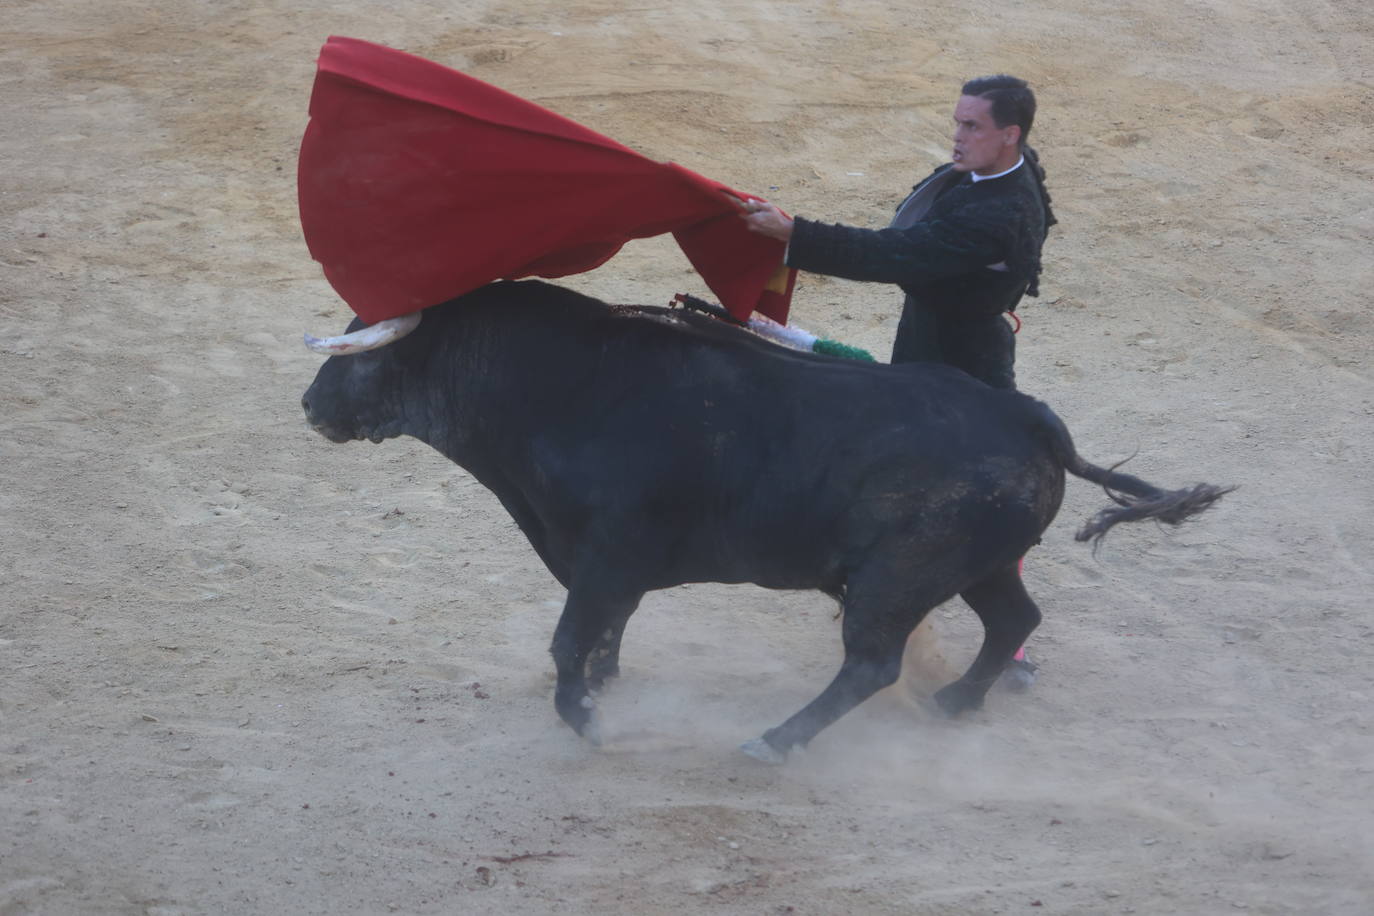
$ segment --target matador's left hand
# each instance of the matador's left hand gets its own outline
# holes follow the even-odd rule
[[[793,220],[772,204],[760,199],[743,200],[729,196],[740,212],[740,216],[751,231],[786,242],[790,239],[793,227]]]

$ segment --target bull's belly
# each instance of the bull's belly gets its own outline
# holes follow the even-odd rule
[[[708,533],[691,546],[683,545],[666,553],[656,571],[646,566],[646,582],[651,590],[692,583],[754,584],[766,588],[784,590],[804,590],[833,588],[844,582],[843,556],[845,552],[840,545],[824,538],[815,538],[803,545],[795,543],[795,538],[786,539],[764,536],[759,542],[743,545]]]
[[[985,457],[971,468],[889,468],[858,483],[828,478],[829,489],[817,485],[804,492],[772,492],[767,483],[723,500],[720,490],[701,500],[634,499],[617,505],[541,507],[543,546],[535,545],[551,570],[564,583],[583,575],[603,577],[630,590],[644,592],[693,583],[753,584],[777,590],[832,590],[846,584],[855,572],[876,561],[893,567],[930,562],[954,563],[973,577],[1025,553],[1053,518],[1063,494],[1063,472],[1055,464]],[[835,490],[852,494],[838,500]]]

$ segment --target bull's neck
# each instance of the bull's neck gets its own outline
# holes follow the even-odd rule
[[[409,401],[421,405],[409,419],[407,432],[469,470],[493,460],[508,460],[532,434],[531,412],[528,403],[528,380],[523,377],[519,349],[510,350],[495,347],[489,334],[469,333],[462,341],[441,349],[439,357],[431,361],[420,388]]]

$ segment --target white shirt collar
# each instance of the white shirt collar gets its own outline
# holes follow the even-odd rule
[[[981,176],[975,173],[971,173],[972,182],[976,183],[981,181],[990,180],[1002,177],[1009,174],[1019,168],[1025,160],[1023,155],[1014,166],[998,174],[986,176]]]

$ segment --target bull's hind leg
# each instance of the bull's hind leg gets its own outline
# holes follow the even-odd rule
[[[641,593],[614,596],[575,585],[570,591],[554,635],[550,651],[554,659],[557,676],[554,704],[560,717],[580,735],[595,744],[600,744],[600,735],[593,714],[595,706],[590,695],[587,674],[591,655],[608,633],[613,633],[617,660],[620,633],[642,597]]]
[[[742,745],[742,750],[756,758],[771,763],[781,763],[792,748],[805,746],[821,731],[878,691],[894,683],[899,675],[907,638],[929,611],[950,595],[938,593],[936,586],[902,582],[895,588],[891,577],[877,576],[883,583],[868,587],[851,579],[845,599],[843,630],[845,657],[840,669],[832,681],[818,697],[781,725]]]
[[[984,641],[973,663],[960,679],[936,692],[934,698],[944,713],[951,716],[980,707],[987,692],[1041,620],[1040,612],[1026,591],[1015,563],[990,575],[962,592],[961,596],[977,614],[984,626]]]

